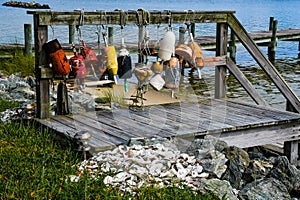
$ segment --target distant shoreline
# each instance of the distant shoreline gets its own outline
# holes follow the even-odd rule
[[[42,4],[34,2],[29,2],[13,1],[10,1],[3,3],[2,6],[6,6],[15,7],[23,8],[38,9],[50,9],[50,6],[47,4]]]

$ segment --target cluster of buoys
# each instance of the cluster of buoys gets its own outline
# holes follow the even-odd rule
[[[47,4],[42,4],[34,2],[29,2],[13,1],[9,1],[2,4],[4,6],[17,7],[22,8],[39,9],[50,9],[50,6]]]

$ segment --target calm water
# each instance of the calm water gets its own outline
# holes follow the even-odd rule
[[[299,16],[300,4],[300,0],[267,0],[263,1],[257,0],[243,0],[239,1],[235,0],[210,0],[206,1],[192,0],[188,1],[162,0],[145,0],[141,1],[133,0],[124,1],[112,0],[107,1],[99,0],[74,0],[52,1],[40,0],[36,2],[49,4],[52,10],[69,11],[80,8],[86,11],[123,9],[124,10],[135,10],[142,8],[149,10],[235,10],[237,17],[248,31],[264,30],[268,29],[269,17],[272,16],[278,20],[278,29],[295,28],[300,28],[300,20]],[[262,72],[253,59],[242,46],[238,46],[237,63],[260,92],[271,104],[277,107],[283,107],[284,103],[284,99],[279,93],[277,89],[264,77]],[[32,15],[27,15],[25,9],[0,6],[0,43],[24,43],[23,29],[24,23],[32,23]],[[298,42],[284,42],[278,41],[276,67],[279,70],[298,96],[300,96],[300,69],[298,55]],[[193,79],[194,84],[195,93],[206,96],[211,96],[213,92],[213,84],[212,82],[214,74],[212,68],[204,68],[202,72],[204,76],[202,80]],[[228,95],[231,97],[240,97],[249,99],[242,88],[234,80],[229,82],[228,89]],[[96,29],[95,27],[84,26],[81,31],[86,42],[92,41],[95,42],[97,38],[95,33]],[[214,34],[215,30],[215,24],[201,24],[196,26],[198,35]],[[54,27],[54,35],[49,37],[55,37],[64,42],[68,41],[66,37],[67,33],[67,27]],[[135,40],[137,35],[135,31],[137,27],[125,27],[125,40]],[[156,25],[148,28],[152,39],[158,39],[163,31],[157,29]],[[115,31],[116,40],[121,37],[120,29],[116,26]],[[214,52],[204,52],[204,56],[214,56]],[[262,50],[266,52],[266,48],[262,46]],[[6,2],[2,0],[1,4]],[[177,27],[174,26],[175,32]]]

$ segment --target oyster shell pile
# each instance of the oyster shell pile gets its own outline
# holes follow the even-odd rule
[[[87,171],[93,178],[97,178],[101,175],[105,175],[104,182],[107,186],[116,187],[123,191],[133,191],[138,188],[153,185],[160,187],[177,184],[185,184],[192,187],[199,188],[199,178],[206,178],[210,175],[203,171],[202,163],[196,158],[185,153],[181,153],[175,148],[162,144],[154,144],[147,146],[138,145],[128,146],[119,146],[112,150],[100,152],[88,160],[85,160],[78,165],[79,175],[75,176],[74,175],[70,176],[70,180],[75,182],[79,181],[81,174]]]

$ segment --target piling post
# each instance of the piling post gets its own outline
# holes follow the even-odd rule
[[[229,47],[230,57],[234,62],[235,64],[236,62],[236,48],[235,37],[235,33],[231,30],[230,38]]]
[[[24,34],[25,44],[24,55],[28,56],[32,55],[32,25],[30,24],[24,24]]]
[[[114,41],[113,37],[114,33],[114,28],[112,27],[108,27],[108,45],[113,45]]]
[[[227,55],[227,50],[228,24],[226,23],[217,23],[216,42],[216,56],[220,56]],[[225,98],[226,96],[226,66],[216,66],[215,71],[215,97],[216,99]]]
[[[271,15],[269,22],[269,31],[272,31],[273,29],[274,16],[273,18]]]
[[[47,64],[46,53],[44,48],[43,47],[46,42],[47,42],[48,38],[48,26],[46,25],[40,25],[39,22],[39,16],[38,14],[34,14],[34,28],[35,60],[36,82],[36,105],[37,109],[36,113],[36,117],[41,119],[45,119],[50,117],[50,96],[49,83],[49,79],[41,77],[41,72],[45,67]]]
[[[195,23],[191,23],[191,32],[194,39],[195,37]]]
[[[299,51],[298,56],[300,59],[300,39],[298,42],[298,53]]]
[[[70,44],[74,43],[75,39],[75,25],[69,25],[69,44]]]
[[[184,39],[185,33],[185,28],[183,27],[179,27],[179,44],[184,44],[185,38]]]
[[[293,163],[297,162],[297,161],[299,157],[299,141],[297,140],[293,141],[285,141],[284,144],[284,155],[286,155],[290,162]]]
[[[277,29],[278,21],[276,20],[273,21],[272,31],[272,35],[271,40],[268,46],[268,57],[271,62],[274,62],[275,60],[275,56],[277,43],[276,39],[277,40],[276,36],[277,34]]]

